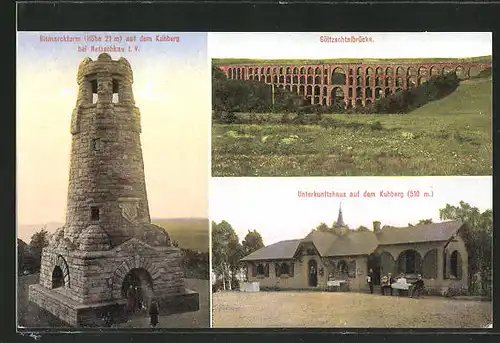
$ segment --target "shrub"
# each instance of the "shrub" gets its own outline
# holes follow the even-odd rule
[[[437,100],[451,93],[458,87],[460,81],[455,73],[447,73],[449,74],[431,77],[428,81],[415,88],[398,92],[387,97],[379,99],[371,106],[372,112],[382,114],[407,113],[416,109],[424,105],[429,102]]]
[[[383,126],[380,121],[376,121],[375,123],[370,124],[370,128],[373,130],[380,131],[378,130],[383,130]]]
[[[209,259],[208,252],[203,252],[195,251],[188,249],[182,249],[183,255],[183,266],[186,277],[191,278],[197,278],[207,280],[209,277]]]
[[[464,296],[468,294],[468,292],[467,288],[461,287],[448,287],[444,295],[447,297]]]

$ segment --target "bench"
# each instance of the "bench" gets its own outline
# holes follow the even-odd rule
[[[344,280],[330,280],[332,281],[327,281],[327,287],[328,291],[343,291],[347,290],[347,282]]]
[[[398,282],[391,284],[392,289],[396,290],[398,291],[398,295],[404,295],[409,296],[411,292],[411,289],[413,285],[409,283],[396,283]]]

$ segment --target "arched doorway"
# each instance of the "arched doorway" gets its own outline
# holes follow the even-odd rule
[[[308,265],[309,285],[311,287],[316,287],[318,283],[317,276],[317,262],[313,259],[309,261]]]
[[[139,309],[143,306],[140,305],[148,305],[153,295],[153,283],[152,278],[150,274],[146,269],[142,268],[134,268],[129,271],[125,277],[122,283],[122,297],[127,298],[131,296],[135,297],[136,304]]]
[[[61,267],[57,266],[56,265],[52,273],[52,289],[62,287],[64,286],[64,275],[62,270]]]
[[[373,278],[372,282],[375,286],[380,284],[381,274],[381,262],[380,255],[372,254],[371,253],[368,257],[367,262],[367,267],[368,271],[372,270],[373,272]]]

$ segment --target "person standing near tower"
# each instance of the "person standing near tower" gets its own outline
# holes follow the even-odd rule
[[[151,302],[150,309],[149,308],[150,321],[150,325],[153,329],[158,323],[158,316],[159,312],[158,307],[156,300],[153,299]]]

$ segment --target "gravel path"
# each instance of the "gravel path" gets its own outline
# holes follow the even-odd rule
[[[431,328],[483,328],[492,322],[492,303],[467,300],[453,300],[440,297],[428,297],[417,299],[394,296],[386,296],[355,293],[317,292],[260,292],[256,293],[236,292],[219,292],[213,294],[212,307],[213,327],[328,327]]]

